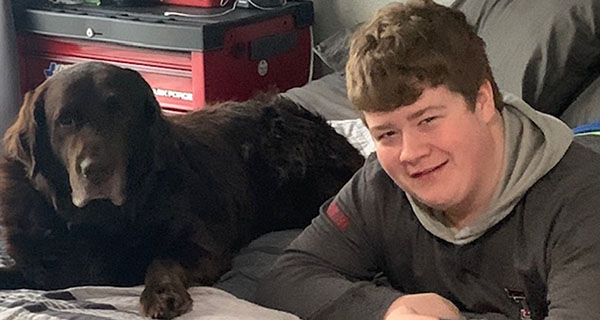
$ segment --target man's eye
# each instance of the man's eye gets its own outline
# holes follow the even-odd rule
[[[377,136],[377,140],[380,140],[392,137],[397,133],[394,131],[387,131]]]
[[[432,122],[438,118],[437,116],[431,116],[433,117],[428,117],[424,119],[419,123],[421,124],[428,124]]]

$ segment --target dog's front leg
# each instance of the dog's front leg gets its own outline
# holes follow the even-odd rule
[[[148,268],[145,279],[145,288],[140,298],[141,306],[141,313],[146,316],[161,319],[171,319],[191,310],[192,304],[192,300],[187,290],[189,285],[185,269],[177,262],[170,260],[154,260]]]
[[[25,288],[29,287],[28,283],[25,280],[22,273],[17,269],[13,267],[0,267],[0,289],[16,289]]]

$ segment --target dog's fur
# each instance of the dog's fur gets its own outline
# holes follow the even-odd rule
[[[258,235],[269,231],[307,225],[316,214],[321,203],[337,191],[364,161],[358,152],[320,118],[281,97],[271,95],[245,102],[226,102],[181,116],[164,117],[148,85],[137,72],[102,63],[82,63],[56,74],[26,96],[17,120],[4,136],[6,159],[0,165],[0,221],[4,227],[9,255],[17,262],[13,267],[0,269],[1,288],[31,288],[50,289],[81,285],[134,285],[144,283],[146,287],[141,298],[142,314],[157,318],[172,318],[189,310],[192,302],[186,288],[192,285],[211,285],[229,266],[232,253]]]

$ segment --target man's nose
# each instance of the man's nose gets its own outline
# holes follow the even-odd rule
[[[416,134],[405,133],[402,138],[402,145],[399,158],[402,163],[414,163],[429,154],[429,148],[428,144],[420,135]]]

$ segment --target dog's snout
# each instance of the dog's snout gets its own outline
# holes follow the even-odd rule
[[[73,204],[80,208],[86,206],[89,201],[97,199],[103,199],[110,200],[115,206],[121,206],[124,202],[126,198],[124,191],[125,182],[124,166],[117,164],[107,155],[101,156],[95,155],[86,155],[76,162],[69,176],[72,192],[71,196]]]
[[[90,182],[94,184],[98,184],[105,180],[108,176],[110,172],[108,166],[102,164],[98,161],[92,159],[92,158],[87,157],[80,162],[80,174]]]

